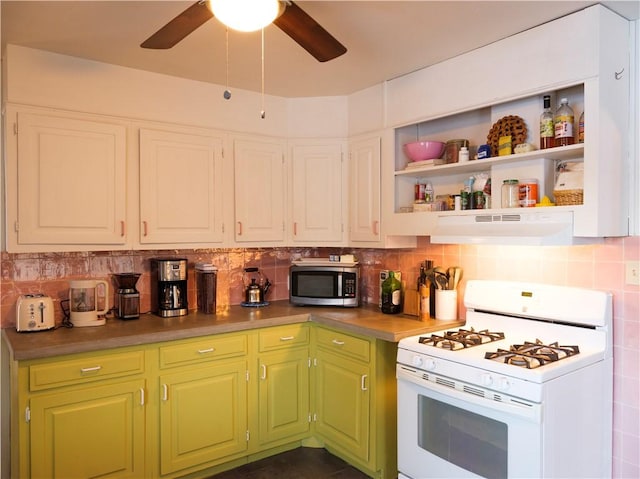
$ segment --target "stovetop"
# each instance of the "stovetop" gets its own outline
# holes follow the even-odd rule
[[[481,373],[500,375],[536,383],[542,383],[611,356],[611,295],[604,292],[554,286],[492,281],[468,281],[465,294],[466,324],[461,327],[403,339],[399,342],[398,362],[411,367],[440,374],[444,369],[451,378],[456,376],[456,366],[462,371],[462,366],[475,368],[478,383],[486,382]],[[445,362],[451,363],[444,367]]]

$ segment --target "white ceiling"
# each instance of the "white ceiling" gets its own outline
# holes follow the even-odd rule
[[[520,1],[301,1],[295,2],[349,49],[345,55],[326,63],[319,63],[273,24],[265,29],[265,89],[268,94],[286,97],[344,95],[441,61],[597,3],[593,1]],[[145,70],[202,81],[226,85],[225,28],[215,19],[210,20],[169,51],[140,49],[139,44],[195,1],[115,1],[35,1],[1,1],[1,32],[3,49],[9,43]],[[261,90],[261,41],[259,32],[247,34],[229,31],[228,87],[257,91]],[[640,12],[640,0],[600,2],[629,19],[638,19]],[[580,48],[571,43],[571,32],[567,32],[567,39],[558,39],[558,49]],[[505,60],[517,69],[517,51],[513,57]],[[496,65],[486,65],[489,70],[506,59],[496,59]]]

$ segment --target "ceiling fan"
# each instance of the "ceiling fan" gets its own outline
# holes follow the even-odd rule
[[[344,54],[347,50],[344,46],[293,1],[286,0],[280,0],[280,14],[272,22],[320,62],[326,62]],[[167,49],[174,46],[215,15],[208,5],[208,0],[199,0],[181,13],[161,28],[141,44],[141,48],[158,49]]]

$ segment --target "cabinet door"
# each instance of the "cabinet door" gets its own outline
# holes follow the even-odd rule
[[[247,397],[246,360],[241,360],[217,363],[210,363],[205,367],[183,369],[178,372],[164,375],[160,377],[161,391],[160,434],[161,473],[166,474],[209,462],[223,462],[226,457],[247,450]]]
[[[20,112],[17,116],[17,216],[15,226],[18,245],[123,245],[127,242],[126,231],[126,128],[117,124],[58,116]]]
[[[308,242],[316,245],[321,242],[340,242],[343,238],[343,172],[342,143],[326,144],[293,145],[291,149],[291,208],[292,214],[291,223],[292,238],[294,242]]]
[[[285,440],[289,441],[305,437],[309,431],[309,363],[308,348],[303,349],[280,351],[261,355],[259,363],[259,436],[261,445],[280,440]]]
[[[350,242],[374,242],[380,240],[380,195],[381,153],[380,138],[371,138],[353,142],[350,146],[349,160],[350,164],[350,171],[349,210]]]
[[[140,214],[141,224],[140,243],[145,244],[170,243],[168,244],[221,242],[223,238],[223,219],[222,138],[204,134],[190,134],[142,129],[140,133]]]
[[[284,211],[285,183],[283,149],[281,142],[275,141],[244,140],[236,139],[234,143],[235,203],[235,242],[282,242],[284,238]]]
[[[31,416],[31,477],[68,479],[94,477],[135,478],[144,477],[145,429],[144,380],[137,380],[117,384],[77,389],[62,393],[38,396],[30,399]]]
[[[352,457],[365,461],[369,461],[369,436],[370,396],[369,392],[370,376],[369,365],[318,349],[316,367],[316,430],[323,440],[340,451],[348,457]]]

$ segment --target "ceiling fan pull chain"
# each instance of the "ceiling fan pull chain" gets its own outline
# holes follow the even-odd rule
[[[231,93],[229,89],[229,30],[227,26],[226,31],[225,43],[226,51],[226,73],[225,90],[223,96],[228,101],[231,97]]]
[[[265,64],[264,53],[265,49],[264,32],[264,27],[261,30],[261,103],[262,107],[261,112],[261,116],[260,114],[261,119],[265,119],[265,105],[264,101],[265,93],[265,70],[264,66]]]

